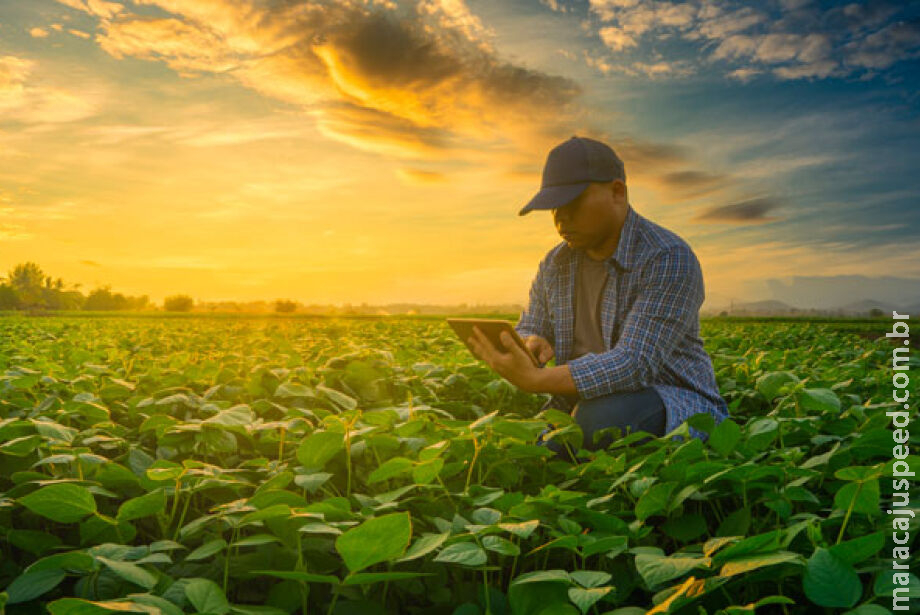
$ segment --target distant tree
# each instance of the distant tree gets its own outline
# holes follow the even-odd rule
[[[0,310],[14,310],[19,308],[19,299],[15,290],[9,285],[9,284],[0,284]]]
[[[127,297],[127,309],[134,310],[143,310],[147,309],[150,305],[149,295],[139,295],[141,296],[131,297],[132,296]]]
[[[16,266],[8,275],[10,285],[16,293],[20,307],[28,308],[45,307],[46,301],[43,285],[45,277],[39,265],[32,262],[27,262]]]
[[[187,312],[191,310],[194,304],[193,299],[187,295],[176,295],[165,298],[164,302],[164,308],[167,311],[182,312]]]
[[[112,293],[109,286],[105,286],[91,291],[86,300],[83,306],[83,310],[96,311],[101,311],[122,310],[127,309],[128,305],[125,296],[119,293]]]
[[[297,307],[297,303],[293,301],[284,299],[278,299],[275,303],[275,311],[279,313],[291,313],[296,311]]]
[[[727,317],[728,315],[727,311],[724,310],[719,313],[719,317]]]
[[[81,310],[87,298],[82,293],[76,290],[71,290],[69,291],[64,291],[59,294],[60,308],[62,310]]]
[[[873,308],[869,310],[869,316],[873,318],[878,318],[883,316],[884,312],[879,308]]]

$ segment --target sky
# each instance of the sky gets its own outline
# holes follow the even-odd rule
[[[178,292],[208,301],[290,298],[308,303],[523,303],[541,257],[560,241],[548,212],[516,213],[537,192],[547,152],[574,134],[606,141],[625,162],[629,203],[637,212],[686,239],[701,261],[709,310],[742,301],[777,299],[802,307],[827,307],[870,298],[904,306],[920,302],[920,209],[917,202],[920,141],[920,2],[564,0],[380,0],[333,2],[297,0],[0,0],[0,275],[28,260],[86,292],[100,286],[157,300]]]

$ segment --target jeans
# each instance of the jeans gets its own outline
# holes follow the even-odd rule
[[[636,391],[622,392],[589,399],[579,399],[571,413],[576,422],[581,428],[584,436],[583,447],[588,450],[605,449],[612,441],[610,434],[605,434],[599,441],[597,445],[593,444],[594,433],[600,429],[618,427],[626,434],[628,429],[632,432],[645,431],[659,438],[665,434],[666,420],[666,411],[663,401],[652,386]],[[543,440],[544,435],[555,428],[552,424],[540,434],[536,443],[545,446],[556,453],[556,457],[574,462],[563,445],[553,440],[547,441]],[[648,437],[639,442],[648,441]]]

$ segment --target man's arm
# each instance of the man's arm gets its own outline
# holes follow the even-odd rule
[[[681,337],[699,317],[699,310],[704,298],[703,278],[699,262],[688,245],[678,245],[658,254],[646,266],[642,290],[623,324],[620,337],[614,348],[603,353],[589,353],[553,370],[566,369],[566,374],[545,370],[546,387],[542,383],[537,387],[547,392],[558,392],[551,389],[568,388],[567,375],[581,398],[592,398],[618,391],[636,390],[650,385]]]

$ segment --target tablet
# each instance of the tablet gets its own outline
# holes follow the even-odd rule
[[[474,336],[473,325],[477,326],[496,348],[500,350],[504,349],[504,345],[500,338],[501,332],[508,331],[518,346],[524,350],[535,366],[540,367],[540,363],[526,347],[523,340],[514,328],[513,323],[505,320],[473,318],[448,318],[447,321],[463,342],[472,352],[472,348],[467,343],[467,338]]]

